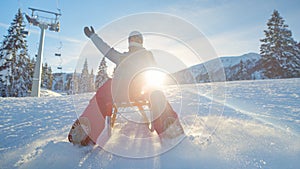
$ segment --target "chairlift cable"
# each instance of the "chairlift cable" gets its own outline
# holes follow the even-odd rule
[[[61,9],[59,7],[59,0],[57,0],[56,3],[56,7],[59,12],[60,15],[61,13]]]
[[[63,44],[61,39],[60,30],[57,35],[59,42],[59,47],[57,49],[57,53],[55,53],[55,56],[58,56],[60,60],[59,65],[58,64],[57,69],[62,70],[62,63],[61,50],[63,46]],[[59,0],[56,0],[56,7],[58,11],[58,14],[61,15],[61,9],[59,7]],[[56,19],[58,16],[59,15],[56,15]]]

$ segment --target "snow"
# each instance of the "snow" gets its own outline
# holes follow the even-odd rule
[[[222,81],[226,80],[224,78],[229,81],[236,80],[242,80],[246,79],[249,80],[262,79],[263,76],[262,71],[260,64],[262,58],[260,54],[254,53],[248,53],[240,56],[227,56],[214,59],[208,61],[200,64],[195,65],[189,68],[179,71],[174,74],[178,81],[182,83],[193,83],[194,81],[201,82]],[[241,66],[241,62],[242,60],[245,76],[241,77],[237,74],[240,70]],[[224,72],[225,73],[225,77],[221,74]],[[212,79],[212,75],[215,77]]]
[[[253,62],[255,62],[260,59],[261,59],[261,56],[259,54],[253,53],[249,53],[239,56],[231,56],[221,57],[222,63],[224,67],[231,67],[235,65],[239,64],[239,63],[241,59],[244,63],[245,62],[249,60]]]
[[[56,96],[60,96],[62,95],[58,93],[47,89],[42,88],[40,92],[41,97],[47,97]]]
[[[197,89],[190,85],[183,85],[180,92],[177,87],[170,87],[166,92],[167,97],[176,111],[180,112],[180,118],[187,136],[179,141],[178,144],[168,147],[168,143],[160,145],[141,142],[135,142],[136,144],[126,144],[122,142],[122,136],[135,134],[134,130],[145,130],[127,121],[125,116],[118,116],[116,127],[113,131],[112,135],[104,149],[98,146],[91,146],[83,147],[75,146],[68,142],[67,135],[72,124],[91,99],[93,93],[82,94],[73,96],[52,96],[37,98],[0,98],[0,168],[6,169],[15,168],[146,168],[235,168],[288,168],[295,169],[300,168],[300,138],[300,109],[299,105],[300,99],[300,79],[283,79],[279,80],[267,80],[196,84]],[[127,157],[145,149],[159,153],[143,158]],[[225,85],[225,101],[220,97],[216,97],[213,90],[219,85]]]

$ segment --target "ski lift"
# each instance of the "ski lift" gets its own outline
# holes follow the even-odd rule
[[[57,52],[53,55],[60,57],[61,57],[61,53],[62,45],[63,47],[61,40],[60,43],[60,47],[59,45]]]
[[[59,52],[55,53],[55,56],[59,57],[60,61],[60,62],[57,68],[58,70],[62,70],[62,65],[61,67],[62,63],[61,52],[60,53],[62,46],[62,42],[60,42],[60,48],[59,46],[58,51]]]
[[[57,67],[58,70],[62,70],[62,65],[61,50],[63,45],[61,40],[59,43],[59,48],[58,46],[57,51],[54,55],[58,57],[59,57],[60,61],[59,65]],[[60,37],[59,38],[60,40]]]
[[[58,70],[62,70],[62,60],[60,56],[60,62],[58,66],[57,67]]]
[[[59,13],[44,10],[32,8],[29,8],[32,12],[31,16],[25,14],[25,18],[27,19],[29,23],[34,25],[40,27],[41,32],[40,37],[39,54],[37,57],[37,60],[35,66],[35,70],[36,70],[33,75],[33,82],[32,87],[31,96],[35,96],[39,97],[40,95],[40,91],[41,75],[40,77],[41,71],[42,61],[43,55],[42,51],[44,46],[44,38],[45,30],[48,29],[51,31],[55,31],[58,32],[59,30],[59,23],[58,19],[61,14],[59,9]],[[42,17],[46,15],[44,14],[51,15],[55,15],[55,20],[51,22],[47,22],[52,19],[54,18],[50,18]],[[40,18],[39,14],[43,14]]]
[[[62,70],[62,60],[60,56],[60,62],[58,66],[57,67],[58,70]]]
[[[60,57],[61,55],[61,53],[55,53],[55,57],[56,56]]]
[[[38,17],[37,16],[33,16],[34,10],[32,12],[32,17],[28,16],[30,15],[25,14],[25,16],[29,23],[35,25],[33,26],[38,26],[39,24],[38,20],[37,19]]]
[[[55,53],[55,56],[61,56],[61,54],[59,53]]]
[[[60,24],[58,21],[50,24],[49,25],[49,30],[52,31],[59,32],[60,30]]]
[[[59,16],[61,16],[61,12],[59,8],[58,11],[59,11],[58,13],[44,10],[37,9],[33,8],[29,8],[32,12],[30,17],[28,14],[25,14],[25,16],[29,23],[34,25],[35,26],[39,26],[41,23],[46,24],[47,24],[49,30],[52,31],[59,32],[60,30]],[[55,16],[55,18],[53,19],[40,16],[36,13],[40,13],[38,12],[45,13],[56,15]],[[45,20],[43,22],[43,19],[48,19],[47,20],[51,19],[51,22],[45,22]]]

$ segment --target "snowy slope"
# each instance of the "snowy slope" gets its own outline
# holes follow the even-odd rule
[[[300,93],[299,89],[300,79],[277,80],[252,81],[200,84],[195,86],[189,85],[181,86],[180,90],[174,87],[169,88],[166,92],[170,102],[179,114],[187,136],[176,146],[161,154],[145,158],[130,158],[106,151],[98,147],[82,147],[74,146],[67,141],[67,135],[71,126],[77,115],[87,104],[93,93],[71,96],[63,96],[36,98],[0,98],[0,169],[13,168],[138,168],[234,168],[238,169],[243,168],[290,168],[295,169],[300,168],[300,109],[299,105],[300,99]],[[226,100],[223,105],[222,97],[218,97],[214,94],[214,90],[219,85],[226,85]],[[109,144],[115,148],[130,147],[112,139]],[[118,116],[117,125],[130,127],[130,123]],[[135,144],[135,148],[144,149],[143,143]],[[120,135],[133,131],[124,129],[123,133],[112,133]]]
[[[41,88],[40,93],[41,97],[46,97],[57,96],[61,96],[61,94],[55,92],[47,89]]]
[[[249,59],[252,63],[257,61],[262,58],[261,57],[259,54],[255,53],[247,53],[249,54],[245,54],[240,56],[232,56],[222,57],[220,58],[225,68],[226,67],[231,67],[240,63],[240,59],[241,60],[244,62],[248,61]]]

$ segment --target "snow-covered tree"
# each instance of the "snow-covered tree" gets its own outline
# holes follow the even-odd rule
[[[91,76],[88,71],[88,66],[87,59],[85,59],[84,65],[82,71],[79,82],[78,86],[79,92],[80,93],[90,92],[92,91],[91,86],[92,86],[91,83]]]
[[[70,86],[68,94],[69,93],[70,94],[74,94],[78,93],[79,89],[78,84],[78,75],[76,71],[76,69],[73,75],[70,84],[71,82]]]
[[[95,91],[95,76],[93,72],[93,68],[91,71],[90,78],[90,85],[91,83],[90,89],[91,91]]]
[[[73,93],[69,91],[72,91],[71,86],[72,88],[72,82],[73,78],[72,80],[73,76],[74,75],[70,76],[68,74],[67,79],[67,81],[65,87],[65,91],[69,92],[68,93],[68,94],[72,94]]]
[[[42,79],[41,87],[48,89],[52,89],[53,79],[52,70],[50,66],[49,67],[47,63],[45,63],[45,66],[43,63],[42,70],[42,74],[41,81]]]
[[[96,89],[97,89],[103,85],[107,80],[108,78],[107,69],[107,65],[105,59],[105,57],[102,58],[104,59],[102,59],[98,68],[98,72],[96,77],[95,84]]]
[[[0,48],[0,95],[3,97],[20,97],[27,96],[29,91],[32,84],[32,76],[31,63],[30,58],[28,54],[26,37],[24,19],[21,10],[19,9],[8,30],[8,35],[4,36],[4,39]]]
[[[288,29],[288,25],[284,24],[284,20],[276,9],[273,13],[267,23],[268,29],[264,30],[265,38],[260,40],[262,43],[260,47],[260,53],[262,56],[262,65],[264,69],[264,75],[268,78],[279,78],[300,77],[300,50],[296,42],[292,37],[292,32]]]
[[[31,78],[32,76],[33,78],[34,72],[34,70],[36,62],[35,57],[32,57],[29,64],[28,65],[28,70]],[[32,82],[29,86],[29,89],[32,89]]]

